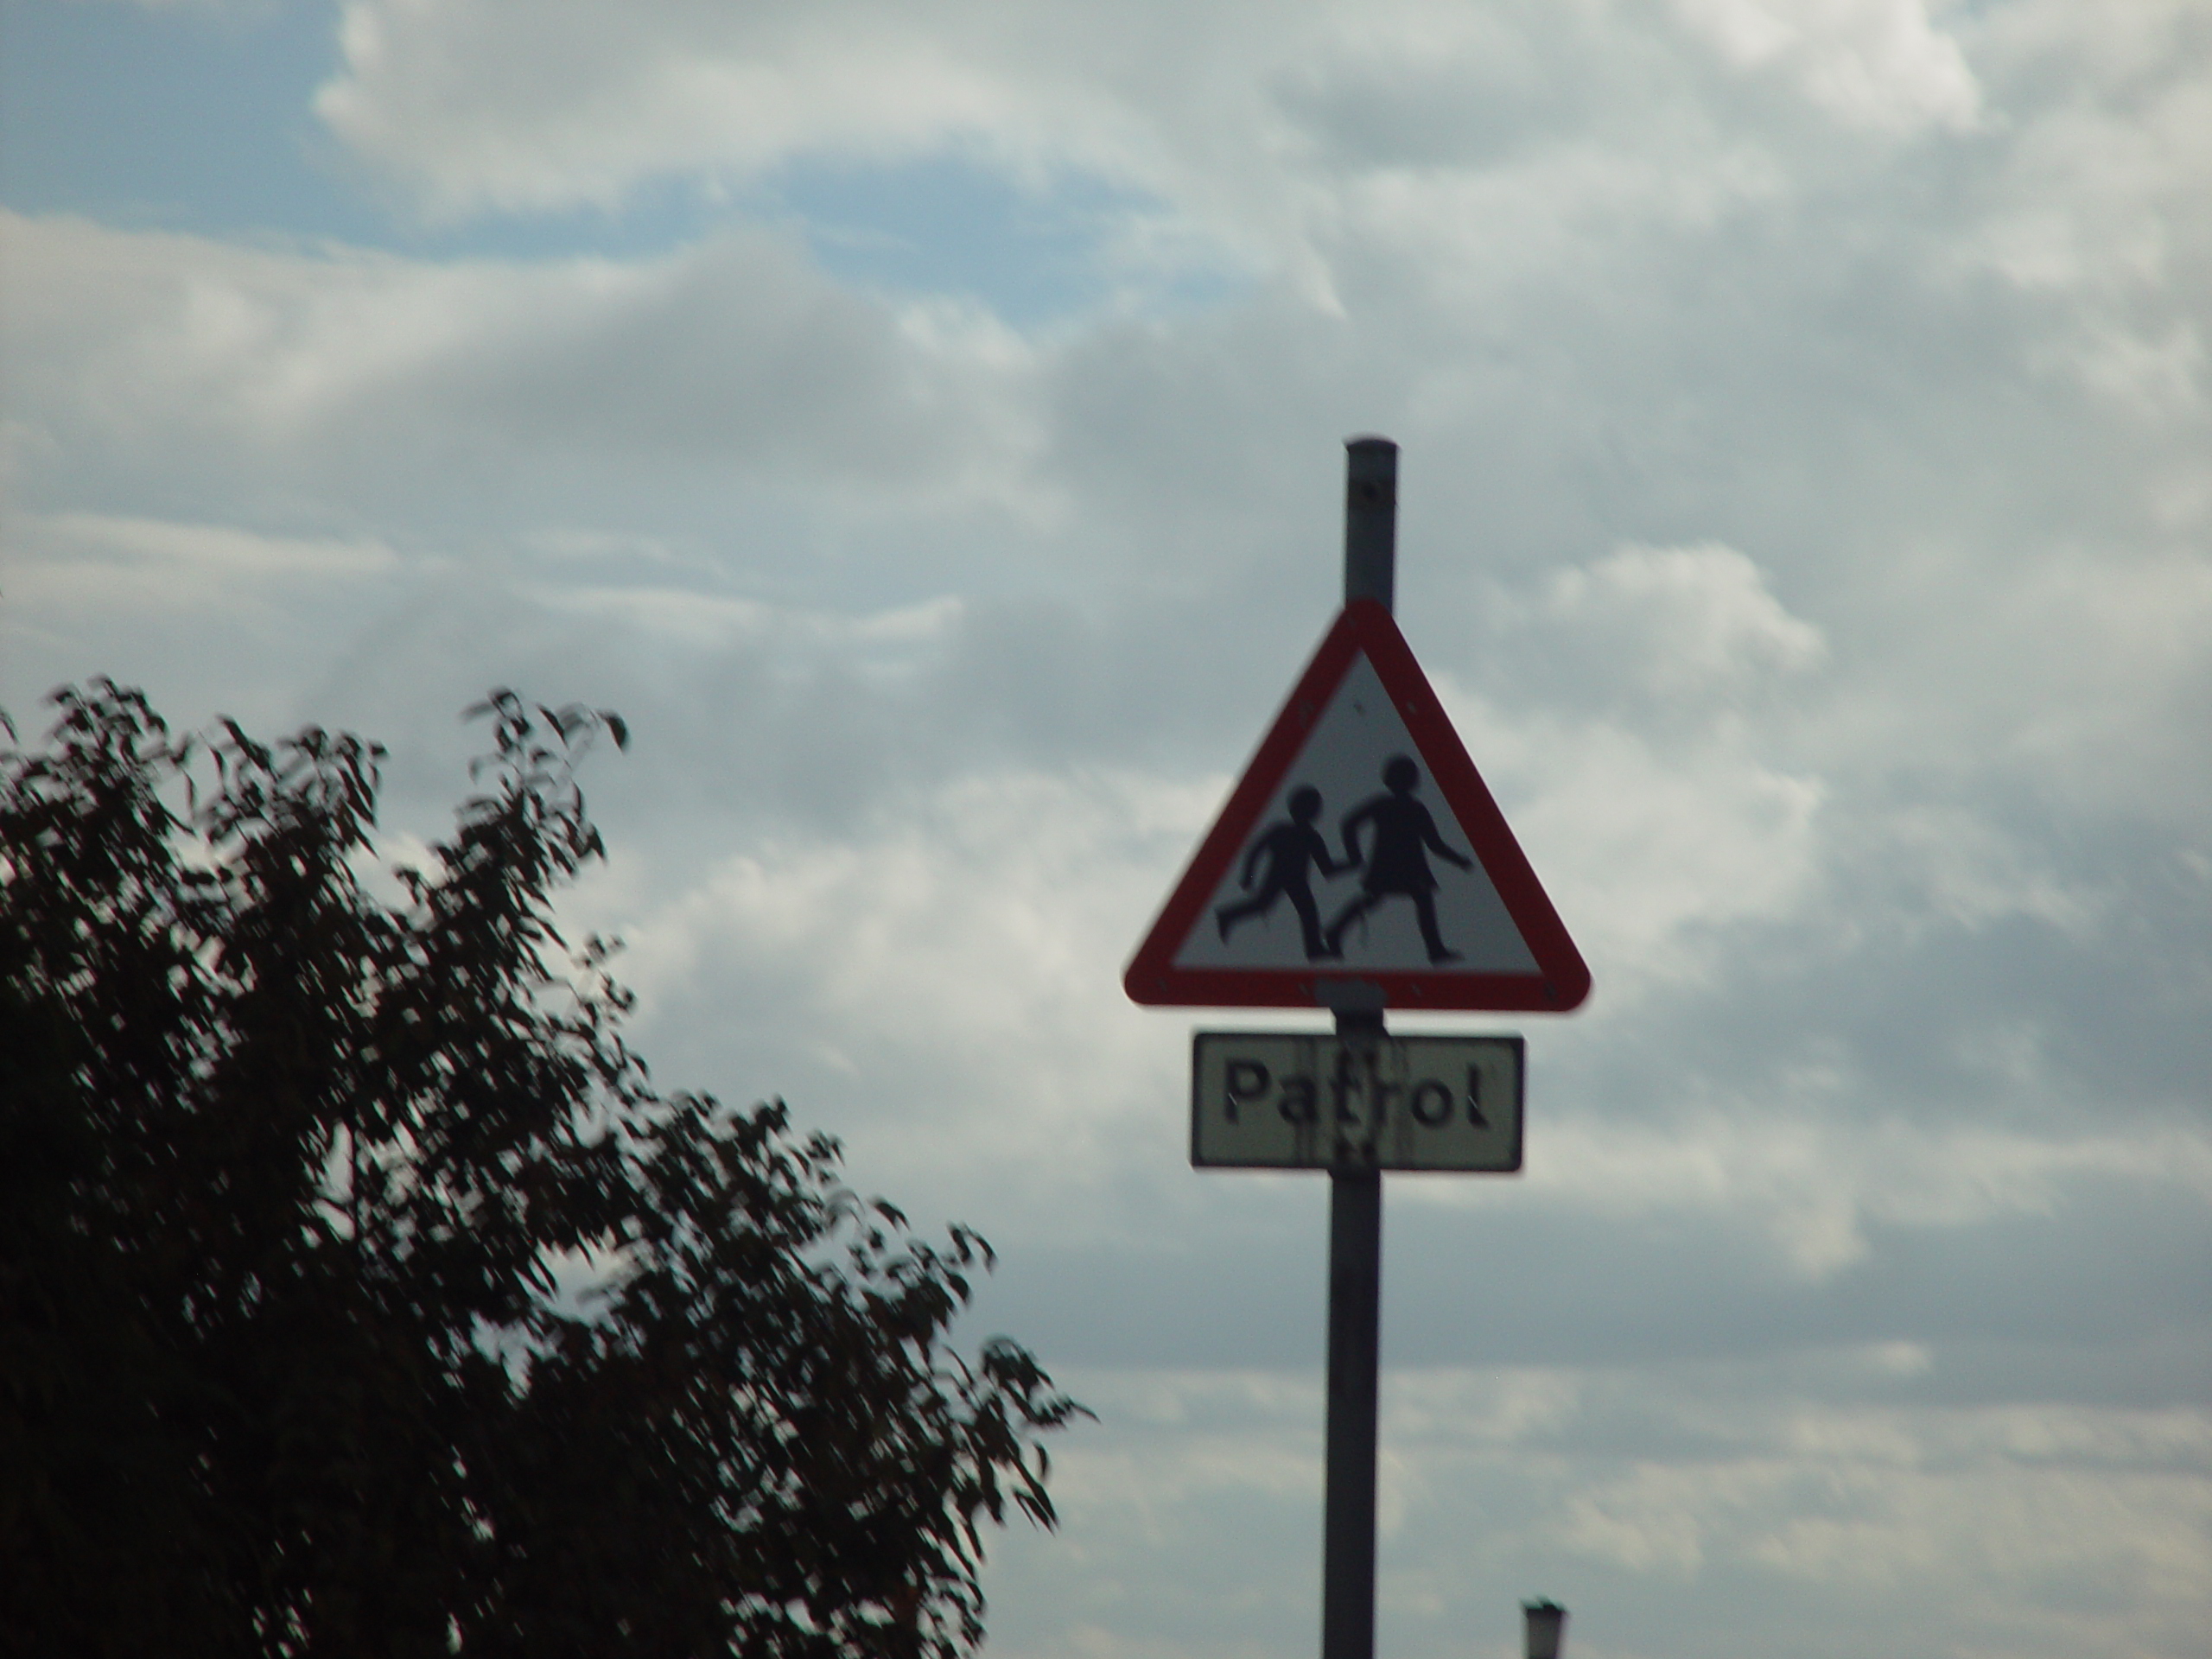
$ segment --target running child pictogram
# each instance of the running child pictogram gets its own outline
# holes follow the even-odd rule
[[[1418,766],[1408,755],[1396,754],[1386,760],[1380,773],[1386,791],[1370,798],[1345,817],[1339,828],[1348,868],[1362,868],[1362,891],[1342,909],[1323,935],[1321,956],[1341,958],[1345,929],[1392,896],[1411,900],[1429,962],[1434,965],[1460,961],[1462,954],[1447,947],[1440,934],[1434,897],[1438,881],[1426,857],[1431,851],[1462,870],[1473,870],[1473,859],[1444,842],[1427,806],[1414,798],[1421,779]],[[1372,844],[1363,861],[1360,848],[1360,833],[1370,824],[1374,830]]]
[[[1285,804],[1288,817],[1268,827],[1254,843],[1241,864],[1240,886],[1249,892],[1263,861],[1267,869],[1264,880],[1252,898],[1219,906],[1215,912],[1219,938],[1225,944],[1237,922],[1268,914],[1280,899],[1288,898],[1300,920],[1306,959],[1321,960],[1338,954],[1325,943],[1317,902],[1310,888],[1311,872],[1317,868],[1325,878],[1357,867],[1356,851],[1346,864],[1338,865],[1332,859],[1324,838],[1313,826],[1324,804],[1320,791],[1308,785],[1294,789]]]

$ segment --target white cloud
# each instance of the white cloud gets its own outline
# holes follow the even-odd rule
[[[1758,567],[1739,551],[1713,543],[1679,548],[1630,547],[1554,574],[1532,599],[1499,589],[1489,595],[1493,642],[1484,674],[1496,698],[1539,696],[1560,712],[1517,717],[1492,699],[1474,699],[1440,674],[1455,721],[1495,789],[1503,791],[1519,834],[1611,997],[1634,996],[1654,982],[1696,980],[1733,929],[1802,914],[1824,862],[1821,811],[1829,788],[1819,775],[1777,766],[1767,733],[1786,724],[1791,680],[1824,657],[1822,632],[1779,604]]]
[[[581,897],[594,926],[621,931],[629,947],[623,970],[642,995],[642,1039],[651,1044],[708,1015],[719,1037],[699,1064],[809,1097],[810,1109],[865,1132],[874,1156],[981,1190],[1019,1170],[1042,1172],[1046,1192],[1090,1187],[1125,1164],[1127,1139],[1151,1130],[1157,1100],[1174,1091],[1175,1039],[1108,996],[1179,842],[1195,833],[1214,792],[1126,776],[970,776],[887,803],[850,834],[825,843],[781,836],[724,858],[696,884],[669,897],[620,852],[607,882]],[[779,1053],[795,1075],[775,1077]]]
[[[837,652],[878,668],[942,643],[963,615],[963,601],[948,596],[877,614],[854,618],[798,612],[751,599],[715,595],[682,587],[631,583],[595,585],[545,583],[533,595],[550,609],[620,620],[644,634],[697,650],[776,644]]]
[[[910,316],[835,289],[785,237],[740,230],[652,261],[430,264],[359,253],[250,251],[193,237],[124,233],[67,219],[3,219],[11,275],[7,340],[24,419],[16,445],[28,487],[100,458],[157,476],[191,470],[251,481],[254,499],[291,505],[302,486],[343,496],[387,494],[394,467],[480,480],[517,468],[556,475],[577,465],[664,467],[671,461],[842,482],[861,501],[889,486],[906,499],[1014,495],[1033,423],[1020,414],[1022,354],[1000,328],[925,309]]]
[[[1980,86],[1959,44],[1934,23],[1923,0],[1677,0],[1679,13],[1738,69],[1776,71],[1786,76],[1815,102],[1847,121],[1882,130],[1908,130],[1928,124],[1969,130],[1980,114]]]
[[[1655,744],[1618,727],[1594,724],[1521,731],[1516,742],[1487,745],[1524,799],[1513,816],[1526,846],[1541,849],[1540,872],[1584,943],[1586,957],[1604,964],[1608,995],[1621,995],[1646,980],[1694,976],[1709,957],[1713,934],[1732,925],[1779,918],[1796,909],[1818,866],[1817,828],[1824,789],[1817,779],[1776,772],[1725,741],[1684,750]]]
[[[1646,696],[1661,698],[1700,693],[1741,696],[1751,682],[1770,672],[1795,671],[1818,662],[1825,650],[1820,630],[1790,613],[1775,599],[1757,564],[1741,553],[1717,543],[1682,548],[1625,548],[1590,567],[1564,570],[1554,578],[1547,601],[1552,625],[1592,658],[1605,658]]]
[[[2188,1201],[2212,1203],[2212,1145],[2199,1133],[2084,1135],[2069,1140],[1982,1128],[1923,1126],[1865,1103],[1853,1079],[1812,1077],[1801,1079],[1796,1095],[1688,1105],[1669,1101],[1662,1085],[1644,1105],[1645,1122],[1610,1111],[1555,1111],[1545,1125],[1546,1190],[1556,1201],[1611,1218],[1695,1214],[1737,1219],[1766,1233],[1794,1273],[1816,1281],[1868,1259],[1872,1227],[1967,1229],[2006,1217],[2056,1215],[2065,1207],[2069,1191],[2085,1179],[2116,1177],[2140,1189],[2171,1189]],[[1855,1110],[1832,1110],[1834,1102],[1857,1097]]]
[[[312,585],[359,581],[389,574],[399,562],[391,548],[372,539],[271,537],[223,524],[192,524],[78,512],[50,515],[23,514],[11,519],[7,567],[10,588],[20,601],[73,607],[92,603],[173,609],[237,602],[258,588],[287,581]]]
[[[1108,29],[1060,8],[1044,16],[989,3],[938,9],[928,20],[888,5],[612,8],[584,3],[522,9],[472,0],[353,1],[345,10],[340,38],[346,67],[317,98],[318,112],[358,152],[423,185],[433,213],[615,201],[642,176],[698,168],[757,171],[791,154],[823,149],[874,157],[966,142],[1020,159],[1058,153],[1095,161],[1134,149],[1128,116],[1102,89],[1144,55],[1130,29],[1144,14],[1124,15]]]

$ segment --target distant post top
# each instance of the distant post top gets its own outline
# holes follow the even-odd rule
[[[1395,605],[1395,529],[1398,445],[1385,437],[1364,435],[1348,439],[1344,539],[1344,598],[1347,603],[1363,598],[1376,600],[1388,610]]]

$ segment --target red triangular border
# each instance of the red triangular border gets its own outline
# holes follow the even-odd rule
[[[1389,1008],[1566,1012],[1581,1004],[1591,988],[1591,974],[1390,614],[1379,602],[1363,599],[1347,604],[1326,634],[1124,974],[1124,989],[1140,1005],[1179,1007],[1326,1007],[1329,985],[1357,982],[1379,988]],[[1473,973],[1445,969],[1381,972],[1336,968],[1178,969],[1173,960],[1195,925],[1354,661],[1363,652],[1403,721],[1437,789],[1456,817],[1537,964],[1534,973]]]

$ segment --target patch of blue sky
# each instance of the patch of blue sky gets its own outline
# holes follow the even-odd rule
[[[803,157],[764,179],[735,185],[702,175],[665,175],[633,188],[619,208],[482,215],[454,226],[426,226],[378,190],[312,113],[314,91],[339,69],[335,0],[289,0],[232,12],[192,7],[147,8],[116,0],[0,0],[0,203],[23,213],[73,213],[111,225],[230,237],[335,242],[423,257],[644,257],[696,241],[734,216],[781,222],[800,230],[822,266],[838,280],[899,296],[954,296],[983,306],[1015,327],[1033,328],[1105,308],[1179,310],[1218,302],[1239,285],[1232,269],[1166,232],[1173,219],[1157,200],[1079,173],[1063,171],[1041,182],[1015,179],[982,158],[946,151],[890,163]]]
[[[355,240],[375,235],[383,215],[338,175],[343,162],[308,105],[310,92],[336,67],[335,6],[321,0],[229,13],[189,7],[148,8],[107,0],[0,0],[0,201],[22,213],[74,213],[110,224],[223,234],[259,231]]]
[[[313,93],[340,68],[335,0],[292,0],[230,12],[196,7],[147,8],[116,0],[0,0],[0,202],[22,213],[73,213],[109,225],[219,236],[327,240],[423,257],[542,257],[584,251],[613,255],[657,251],[696,237],[714,216],[704,201],[674,187],[645,190],[626,213],[488,219],[456,226],[425,226],[383,195],[313,113]]]

